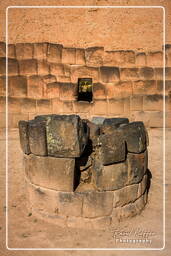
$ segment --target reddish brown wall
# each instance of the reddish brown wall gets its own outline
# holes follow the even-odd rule
[[[32,119],[36,114],[53,113],[68,114],[75,113],[79,114],[84,118],[90,118],[93,116],[123,116],[128,117],[132,120],[143,120],[148,127],[162,127],[163,95],[162,97],[163,81],[162,67],[163,55],[161,51],[153,52],[119,51],[104,51],[104,47],[89,48],[85,49],[75,48],[66,48],[62,45],[45,43],[33,44],[23,44],[9,45],[9,73],[8,82],[9,92],[9,127],[17,127],[18,120],[25,119]],[[81,102],[77,102],[77,80],[82,77],[93,77],[93,103]],[[5,43],[0,43],[0,78],[1,112],[1,120],[4,120],[5,90]],[[166,99],[167,103],[170,101],[171,85],[171,46],[167,44],[166,57],[167,62],[166,75]],[[167,111],[168,118],[171,109],[169,104],[167,104]],[[166,126],[171,126],[169,118]],[[6,125],[1,121],[1,128]]]

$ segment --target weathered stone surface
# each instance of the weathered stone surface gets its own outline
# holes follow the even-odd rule
[[[103,66],[101,67],[100,68],[100,74],[101,80],[102,82],[107,83],[113,82],[120,79],[119,68],[115,67],[111,67]]]
[[[95,192],[91,192],[85,193],[83,203],[83,216],[91,218],[92,217],[96,217],[107,216],[111,214],[112,210],[113,197],[113,193],[109,192],[99,192],[93,191]]]
[[[112,165],[102,166],[101,161],[100,161],[97,159],[95,159],[92,169],[92,183],[101,191],[105,191],[110,190],[108,191],[119,189],[126,185],[127,183],[128,176],[127,163],[125,162],[113,164]]]
[[[103,64],[103,60],[104,48],[102,47],[89,47],[91,48],[87,48],[85,51],[86,65],[89,66],[102,66]]]
[[[81,65],[85,65],[85,50],[80,48],[76,48],[76,64],[79,65],[77,64]]]
[[[34,46],[34,58],[37,59],[46,59],[47,57],[47,50],[48,44],[46,43],[35,43]]]
[[[142,52],[141,52],[137,54],[136,57],[136,65],[139,66],[146,66],[146,54]]]
[[[154,75],[154,69],[150,67],[142,67],[140,70],[140,77],[142,77],[144,79],[153,79]]]
[[[136,153],[140,153],[144,151],[145,150],[147,145],[146,144],[146,135],[145,128],[143,122],[131,122],[133,123],[126,124],[118,129],[123,132],[123,135],[127,145],[127,148],[128,152]]]
[[[62,55],[62,50],[63,46],[59,44],[48,44],[48,48],[47,57],[48,62],[61,63]]]
[[[138,80],[139,78],[139,68],[121,68],[120,75],[121,73],[121,80]]]
[[[46,133],[45,122],[41,122],[37,120],[33,120],[29,122],[29,141],[31,153],[32,153],[39,156],[46,156],[47,154],[47,150]]]
[[[37,60],[33,59],[28,59],[26,60],[20,60],[19,63],[19,70],[21,75],[32,75],[37,74]]]
[[[29,43],[17,43],[16,46],[16,53],[17,59],[32,59],[33,57],[33,45]]]
[[[144,194],[147,188],[148,177],[146,173],[143,177],[143,178],[139,184],[138,185],[138,197],[139,197]]]
[[[104,55],[104,64],[110,66],[120,66],[131,65],[135,63],[135,55],[134,51],[125,51],[121,50],[123,51],[106,51]]]
[[[89,192],[94,191],[97,189],[92,185],[94,184],[88,183],[80,183],[76,189],[75,192],[80,193]]]
[[[127,184],[132,184],[139,183],[142,179],[147,169],[148,160],[148,156],[147,151],[144,152],[139,154],[135,154],[129,153],[127,155],[127,160],[126,160],[128,168],[128,179]]]
[[[32,75],[34,76],[29,76],[27,79],[28,87],[27,91],[28,89],[28,97],[33,98],[41,98],[43,97],[43,93],[44,85],[45,85],[41,77],[36,75]]]
[[[4,42],[0,42],[0,57],[5,57],[6,55],[6,44]]]
[[[27,96],[27,82],[26,77],[20,76],[13,76],[15,77],[11,76],[13,77],[9,77],[8,82],[8,90],[9,94],[7,95],[12,96]]]
[[[98,117],[93,117],[91,121],[93,121],[91,122],[97,125],[102,125],[105,119],[105,117],[100,117],[96,116]]]
[[[74,181],[75,163],[75,159],[47,157],[42,157],[31,154],[27,156],[25,156],[25,171],[26,175],[30,181],[30,182],[35,184],[41,186],[59,191],[61,191],[72,192],[74,188]]]
[[[64,192],[59,192],[59,206],[58,211],[59,215],[72,216],[81,216],[82,214],[82,209],[83,199],[82,195],[78,193]]]
[[[40,118],[45,118],[46,121],[47,119],[46,129],[47,137],[47,141],[48,155],[52,156],[61,157],[79,157],[82,153],[84,150],[87,143],[88,138],[89,134],[89,130],[84,122],[82,122],[78,115],[53,115],[49,116],[45,116]]]
[[[94,83],[99,82],[99,69],[96,67],[91,67],[76,65],[72,65],[71,68],[71,81],[72,83],[76,83],[78,82],[78,78],[92,78],[93,82]]]
[[[50,73],[54,75],[60,76],[64,76],[65,75],[64,70],[64,65],[59,63],[51,63],[50,66]]]
[[[18,75],[18,64],[17,60],[13,59],[8,59],[8,73],[9,77],[11,75]],[[5,58],[0,58],[0,75],[6,75],[6,58],[4,57]]]
[[[29,154],[31,153],[29,143],[28,125],[28,122],[26,121],[19,121],[19,130],[20,142],[21,148],[24,154]]]
[[[36,101],[37,103],[37,107],[36,105],[37,109],[37,112],[40,113],[51,113],[51,100],[49,99],[41,99]]]
[[[126,158],[126,148],[125,141],[122,134],[118,133],[117,131],[113,131],[113,133],[109,134],[100,135],[99,140],[100,147],[99,150],[99,155],[103,165],[107,165],[115,163],[124,161]]]
[[[48,75],[50,71],[50,69],[49,64],[45,61],[47,60],[38,60],[37,65],[37,71],[38,75]]]
[[[138,198],[138,194],[139,184],[132,184],[134,185],[126,186],[125,187],[118,190],[114,191],[114,201],[113,205],[114,207],[118,207],[123,206],[131,202],[133,202]]]
[[[16,58],[16,52],[15,45],[13,44],[8,44],[8,58]]]
[[[121,126],[125,124],[128,124],[129,123],[129,119],[127,118],[105,118],[103,124],[100,128],[100,132],[103,134],[110,134],[114,132],[115,132],[116,129]]]
[[[62,63],[71,64],[76,64],[76,49],[74,48],[63,48],[62,51]]]
[[[0,96],[5,96],[6,94],[6,78],[7,77],[3,76],[1,77],[0,78]]]

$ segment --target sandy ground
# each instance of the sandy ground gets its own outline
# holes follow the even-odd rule
[[[95,248],[118,248],[122,247],[137,248],[142,247],[155,248],[159,248],[163,247],[163,225],[162,221],[163,215],[163,192],[162,181],[163,177],[162,138],[162,129],[149,129],[150,140],[149,153],[149,168],[152,174],[151,184],[148,203],[141,215],[120,223],[118,223],[109,229],[104,231],[94,230],[87,230],[63,228],[54,225],[45,221],[36,218],[36,216],[30,215],[26,207],[26,202],[24,180],[22,161],[22,153],[20,148],[17,130],[11,130],[9,134],[9,222],[9,230],[8,246],[11,248]],[[170,222],[171,212],[171,208],[168,203],[168,196],[171,192],[171,177],[169,168],[171,165],[171,158],[169,159],[171,152],[171,129],[166,132],[166,191],[166,246],[164,250],[158,251],[111,251],[92,251],[88,250],[84,251],[23,251],[17,251],[7,250],[5,246],[5,214],[6,210],[5,203],[5,138],[3,133],[0,134],[0,145],[1,167],[0,177],[1,181],[0,186],[1,201],[0,216],[2,216],[0,220],[1,244],[0,255],[59,255],[112,255],[112,256],[124,254],[125,255],[155,255],[162,255],[167,256],[171,254],[171,245],[168,244],[171,237],[171,226]],[[117,243],[114,237],[116,230],[121,232],[125,231],[128,232],[132,231],[132,235],[125,238],[137,238],[135,232],[138,230],[144,234],[148,231],[150,243]],[[123,233],[119,236],[124,239]]]

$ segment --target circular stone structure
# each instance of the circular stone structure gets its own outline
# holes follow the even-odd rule
[[[79,115],[41,115],[30,121],[19,121],[20,142],[22,150],[24,154],[24,165],[28,202],[29,207],[33,214],[61,226],[102,229],[106,228],[117,221],[125,218],[132,217],[140,213],[144,208],[147,202],[147,197],[149,186],[148,155],[147,149],[148,143],[148,134],[142,122],[131,122],[126,118],[110,118],[94,117],[91,121],[84,119],[80,119]]]

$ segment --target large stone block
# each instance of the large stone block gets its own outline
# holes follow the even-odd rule
[[[8,59],[8,73],[9,77],[11,75],[18,75],[18,64],[17,60],[13,59]],[[0,75],[6,75],[6,58],[4,57],[5,58],[0,58]]]
[[[46,156],[47,154],[47,148],[46,133],[46,129],[45,125],[46,125],[44,121],[35,120],[31,120],[29,123],[29,142],[31,153],[32,153],[39,156]]]
[[[0,42],[0,57],[5,57],[6,55],[6,46],[5,42]]]
[[[38,60],[37,67],[38,76],[39,75],[48,75],[50,71],[50,69],[49,64],[45,61],[47,60]]]
[[[78,83],[78,78],[92,78],[93,82],[94,83],[99,82],[99,72],[98,68],[94,67],[89,67],[77,65],[72,65],[71,68],[71,82],[74,83]]]
[[[68,192],[73,191],[74,187],[74,181],[75,163],[75,159],[47,157],[36,156],[32,154],[28,155],[25,155],[24,160],[25,158],[25,171],[26,175],[30,181],[30,182],[40,186],[59,191],[64,191]]]
[[[121,80],[135,80],[139,79],[139,68],[121,68]]]
[[[19,121],[19,130],[20,142],[21,148],[24,154],[29,154],[31,153],[29,143],[29,139],[28,126],[28,122],[26,121]]]
[[[142,67],[140,70],[140,76],[141,78],[149,80],[154,78],[154,69],[150,67]]]
[[[150,52],[147,56],[147,65],[151,67],[152,66],[156,66],[160,67],[163,66],[163,53],[158,51],[156,52]]]
[[[9,96],[18,96],[22,97],[22,96],[26,97],[27,95],[27,81],[26,77],[20,76],[15,76],[13,77],[9,77],[8,82],[8,88]]]
[[[63,48],[62,51],[62,63],[69,64],[76,64],[76,49],[74,48]]]
[[[103,165],[107,165],[115,163],[124,161],[126,158],[126,147],[124,138],[122,134],[117,132],[118,131],[113,131],[113,133],[109,134],[100,135],[99,140],[100,147],[99,150],[99,156],[101,160]]]
[[[33,59],[28,59],[26,60],[20,60],[19,63],[19,70],[21,75],[33,75],[37,74],[37,60]]]
[[[102,191],[104,190],[105,191],[110,190],[108,191],[119,189],[123,187],[127,184],[128,175],[127,164],[126,162],[111,164],[113,165],[102,166],[101,161],[100,161],[96,158],[93,164],[92,171],[92,181],[98,189],[98,190]]]
[[[50,99],[40,99],[36,101],[37,105],[37,109],[36,107],[38,113],[51,113],[52,108],[51,101]]]
[[[126,162],[128,170],[128,179],[127,184],[132,184],[139,183],[142,179],[147,170],[148,162],[148,155],[147,151],[144,152],[139,154],[135,154],[129,153],[127,154],[127,158]]]
[[[80,48],[77,48],[76,51],[76,64],[79,65],[85,65],[85,50]]]
[[[16,53],[17,59],[32,59],[33,57],[33,44],[29,43],[17,43],[16,46]]]
[[[127,118],[105,118],[103,123],[101,127],[100,128],[101,133],[104,134],[110,134],[114,132],[115,132],[116,129],[121,126],[125,124],[128,124],[129,123],[129,119]]]
[[[86,65],[89,66],[102,66],[103,64],[103,60],[104,48],[102,47],[89,47],[91,48],[87,48],[85,51]]]
[[[123,135],[127,145],[127,148],[128,152],[136,153],[140,153],[144,151],[145,150],[147,145],[146,144],[146,135],[145,128],[143,122],[131,122],[133,123],[126,124],[118,129],[123,132]]]
[[[0,78],[0,96],[5,96],[6,94],[6,78],[7,77],[3,76],[1,77]]]
[[[36,75],[32,75],[34,76],[29,76],[28,79],[28,97],[35,98],[41,98],[43,97],[43,93],[44,85],[45,85],[41,77]]]
[[[106,51],[104,55],[104,64],[110,66],[120,66],[131,65],[135,63],[135,53],[132,51]]]
[[[109,192],[99,192],[93,191],[95,192],[88,192],[84,194],[83,207],[83,217],[93,218],[95,217],[108,216],[112,213],[113,199],[113,193],[108,191]]]
[[[47,58],[48,62],[61,63],[62,57],[62,50],[63,46],[59,44],[49,44],[48,47]]]
[[[136,57],[136,65],[139,66],[146,66],[146,53],[142,52],[141,52],[137,54]]]
[[[52,115],[48,116],[37,117],[38,119],[40,118],[46,120],[47,145],[48,151],[48,155],[58,157],[79,157],[82,153],[84,150],[87,143],[88,138],[89,134],[89,130],[85,123],[81,120],[79,116],[75,115]]]
[[[114,191],[114,201],[113,205],[114,207],[118,207],[123,206],[131,202],[133,202],[138,198],[138,194],[139,184],[132,184],[134,185],[126,186],[125,187],[118,190]]]
[[[120,77],[119,68],[115,67],[111,67],[103,66],[101,67],[100,68],[100,77],[102,82],[106,83],[110,83],[120,79]]]
[[[16,56],[16,52],[15,45],[13,44],[8,44],[8,58],[14,58],[15,60]]]
[[[34,46],[34,58],[37,59],[46,59],[47,57],[47,52],[48,44],[46,43],[35,43]]]

